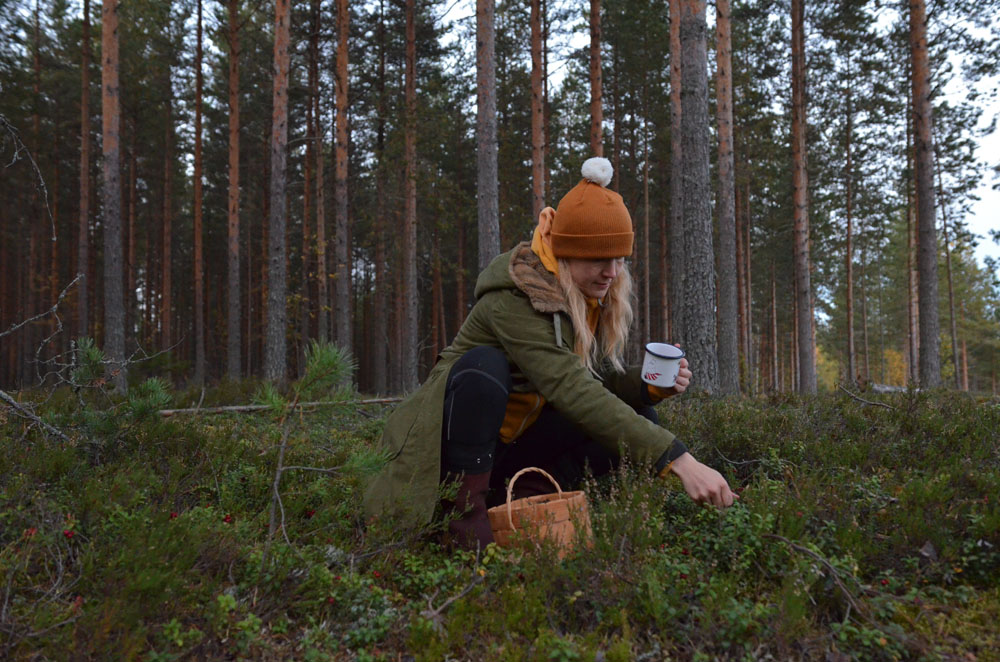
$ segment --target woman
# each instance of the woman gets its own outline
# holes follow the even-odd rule
[[[401,403],[388,420],[381,443],[391,459],[365,492],[365,510],[370,516],[390,510],[417,524],[431,520],[442,480],[458,481],[457,497],[445,507],[459,511],[448,528],[460,544],[473,547],[493,541],[486,512],[490,494],[500,499],[506,481],[523,466],[539,466],[555,476],[562,486],[570,489],[588,472],[600,476],[617,466],[621,447],[635,461],[662,476],[675,472],[692,500],[721,507],[731,505],[734,497],[720,473],[698,462],[672,434],[658,425],[652,405],[665,397],[684,391],[692,374],[683,359],[676,386],[668,391],[642,383],[637,368],[626,370],[621,361],[631,319],[631,281],[623,259],[632,253],[632,221],[620,195],[606,188],[612,177],[611,163],[600,157],[584,162],[581,182],[562,198],[556,210],[543,209],[532,239],[497,257],[479,276],[475,291],[477,301],[452,344],[443,351],[424,385]],[[554,491],[538,474],[527,474],[515,483],[517,497]]]

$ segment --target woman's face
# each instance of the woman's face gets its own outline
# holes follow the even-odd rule
[[[577,258],[569,259],[570,273],[574,282],[584,295],[591,298],[600,299],[606,295],[612,283],[622,270],[625,258],[597,259],[581,259]]]

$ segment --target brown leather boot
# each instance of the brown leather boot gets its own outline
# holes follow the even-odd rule
[[[453,544],[470,550],[481,549],[494,540],[487,513],[486,496],[489,486],[490,472],[476,474],[462,474],[458,481],[458,491],[454,501],[443,501],[445,515],[453,517],[448,523],[448,536]]]

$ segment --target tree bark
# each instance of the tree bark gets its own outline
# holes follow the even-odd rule
[[[84,0],[81,48],[81,136],[78,233],[76,271],[81,277],[77,287],[77,306],[76,333],[78,337],[87,336],[89,332],[88,290],[94,286],[87,277],[88,271],[90,236],[89,226],[90,200],[90,152],[91,148],[90,129],[90,78],[89,73],[91,57],[90,50],[90,0]]]
[[[351,286],[351,255],[349,239],[350,226],[348,196],[348,155],[349,133],[348,95],[349,13],[347,0],[337,0],[337,26],[338,38],[337,47],[336,80],[335,181],[335,206],[336,210],[335,255],[336,268],[334,316],[336,327],[336,341],[340,348],[349,354],[353,352],[353,324]]]
[[[684,218],[684,244],[683,344],[695,376],[692,385],[698,390],[715,394],[719,389],[718,359],[716,352],[715,279],[709,167],[709,144],[706,4],[704,0],[682,0],[680,29],[682,73],[681,100],[682,181],[683,189],[681,198]]]
[[[930,98],[930,77],[927,48],[927,20],[924,0],[910,0],[910,44],[912,64],[912,82],[917,210],[917,222],[919,238],[919,331],[920,335],[919,374],[921,387],[928,388],[940,386],[940,330],[938,306],[937,249],[936,231],[932,126],[932,106]]]
[[[239,39],[239,21],[238,10],[239,0],[228,0],[228,34],[229,56],[228,89],[229,116],[228,133],[228,163],[229,175],[227,199],[227,377],[235,381],[241,377],[241,314],[240,251],[240,164],[239,160],[240,150],[239,59],[240,52]]]
[[[545,167],[543,84],[544,72],[542,62],[542,22],[540,8],[540,0],[530,0],[531,58],[532,62],[531,79],[531,122],[532,144],[532,219],[537,221],[545,203],[545,189],[544,185]]]
[[[717,0],[716,99],[717,106],[719,191],[717,202],[719,241],[719,254],[718,351],[720,392],[724,394],[735,394],[740,392],[739,371],[738,330],[739,315],[737,296],[737,270],[728,267],[736,263],[736,234],[734,176],[732,90],[730,12],[730,0]]]
[[[853,185],[852,140],[853,127],[852,86],[850,78],[850,60],[848,56],[848,79],[845,92],[847,109],[845,190],[846,204],[846,236],[845,259],[846,303],[846,380],[850,382],[856,379],[856,366],[854,320],[854,289],[853,266]]]
[[[404,146],[405,158],[404,209],[402,240],[402,291],[404,314],[402,339],[401,385],[403,391],[413,391],[418,385],[418,290],[416,256],[417,227],[416,172],[416,57],[415,0],[406,0],[406,44],[405,67],[405,127]]]
[[[289,60],[290,22],[290,0],[275,0],[275,33],[273,71],[274,80],[273,93],[272,132],[270,146],[271,167],[270,172],[270,209],[268,234],[267,321],[265,356],[265,378],[282,383],[286,378],[286,340],[287,318],[286,304],[287,280],[286,247],[286,163]]]
[[[478,229],[478,267],[481,272],[500,252],[498,173],[497,111],[496,106],[495,0],[477,0],[477,134],[477,207]]]
[[[195,364],[194,369],[194,384],[204,384],[206,371],[205,340],[204,280],[203,265],[202,207],[203,199],[202,176],[202,103],[203,85],[202,62],[202,0],[197,1],[197,33],[195,67],[196,86],[195,103],[195,143],[194,166],[194,301]]]
[[[125,392],[127,383],[124,349],[124,317],[122,271],[120,149],[119,43],[118,30],[118,0],[102,0],[102,129],[104,228],[104,348],[109,364],[109,377],[119,392]]]
[[[601,61],[601,0],[590,0],[590,46],[589,50],[590,62],[590,117],[591,121],[590,130],[590,143],[592,156],[603,156],[603,119],[602,96]]]
[[[650,157],[649,146],[648,106],[646,102],[646,91],[644,86],[643,93],[644,116],[643,125],[643,214],[642,253],[641,328],[641,340],[636,345],[636,350],[641,355],[639,348],[643,343],[651,341],[650,298],[650,278],[651,274],[650,265],[650,215],[649,192],[649,161]]]
[[[161,272],[160,292],[161,346],[165,351],[172,346],[172,225],[173,205],[172,201],[173,163],[173,143],[174,139],[170,74],[168,67],[165,89],[168,95],[166,114],[165,145],[163,163],[163,202]]]
[[[313,29],[310,43],[313,54],[310,64],[313,84],[312,98],[313,114],[317,130],[314,135],[315,145],[316,233],[315,252],[317,276],[317,334],[320,342],[328,342],[330,338],[330,308],[328,280],[329,275],[325,212],[325,165],[321,108],[319,82],[319,60],[318,37],[321,30],[322,9],[319,0],[313,0]]]
[[[387,258],[386,241],[385,165],[383,161],[386,126],[385,71],[386,60],[385,27],[382,2],[379,7],[379,20],[376,30],[376,40],[378,47],[378,74],[376,80],[376,106],[377,110],[375,156],[376,209],[373,224],[375,238],[375,275],[372,332],[373,351],[372,355],[374,392],[379,394],[387,392],[389,387],[388,360],[387,352],[389,341],[389,303],[388,296],[389,284],[386,267]]]
[[[670,104],[671,108],[670,189],[669,244],[671,269],[669,279],[670,286],[672,342],[682,342],[684,338],[683,301],[683,285],[685,268],[682,188],[683,156],[681,120],[682,114],[681,94],[682,78],[682,58],[680,34],[681,16],[681,0],[669,0],[670,40]]]
[[[948,290],[949,316],[950,337],[952,350],[952,358],[954,369],[954,382],[956,390],[968,390],[962,388],[962,382],[959,358],[957,324],[955,304],[953,276],[948,224],[940,172],[937,174],[938,192],[938,203],[941,207],[943,236],[946,261],[946,274]]]
[[[798,388],[801,393],[816,393],[815,339],[813,333],[810,270],[810,239],[809,234],[806,132],[804,20],[804,0],[792,0],[792,126],[794,257],[796,290],[795,297],[797,315],[798,377]]]

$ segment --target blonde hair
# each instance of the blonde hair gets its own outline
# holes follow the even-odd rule
[[[573,280],[568,259],[558,258],[558,278],[567,299],[569,314],[574,331],[575,342],[574,351],[588,369],[594,370],[602,361],[607,360],[619,374],[625,370],[623,359],[625,345],[633,318],[632,297],[632,281],[627,266],[623,264],[602,301],[600,319],[596,338],[587,321],[587,307],[586,297]]]

